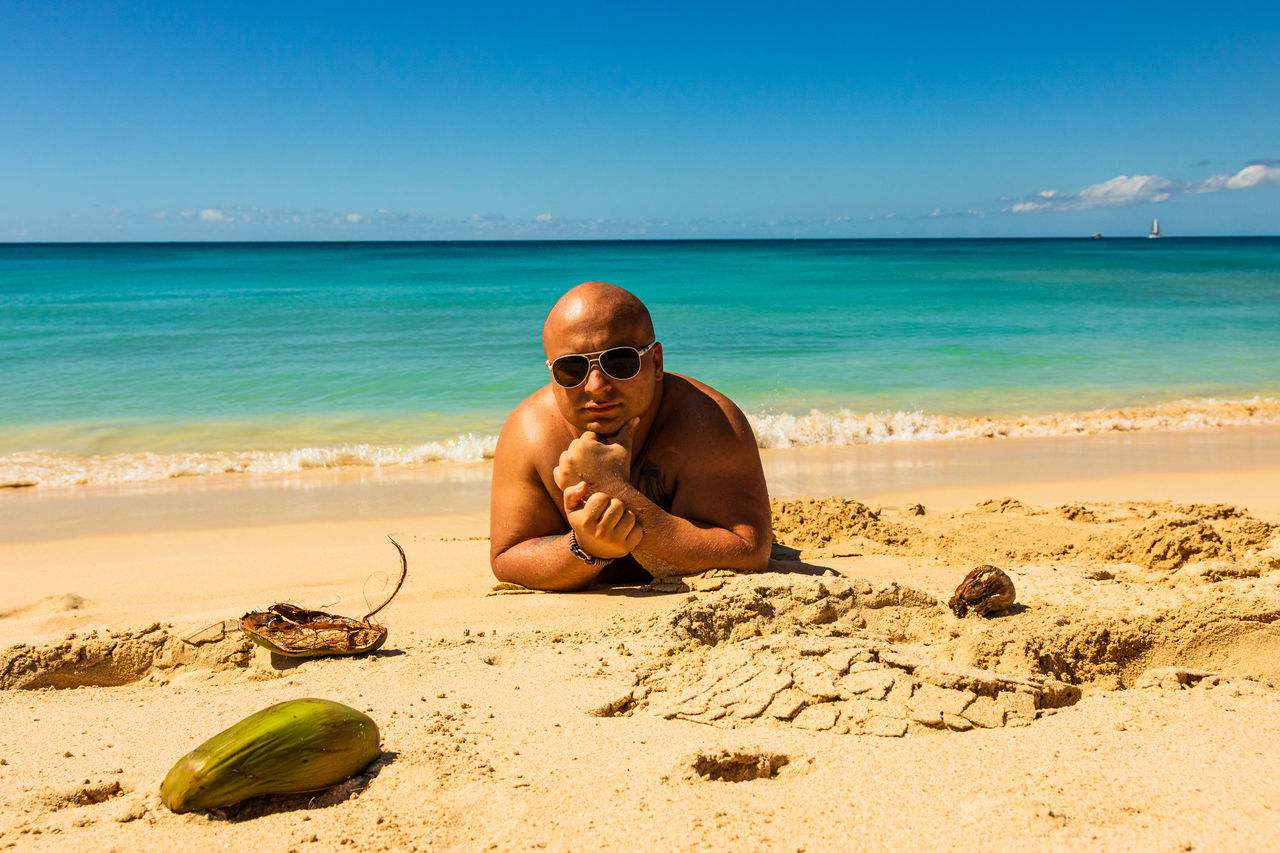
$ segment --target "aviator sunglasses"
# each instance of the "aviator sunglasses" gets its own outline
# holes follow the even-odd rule
[[[656,340],[639,349],[629,346],[620,346],[596,352],[579,354],[567,354],[547,363],[555,382],[563,388],[574,388],[580,385],[587,379],[593,362],[597,364],[606,375],[616,380],[627,380],[636,376],[640,370],[641,358],[657,344]]]

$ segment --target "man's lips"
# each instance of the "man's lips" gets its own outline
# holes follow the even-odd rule
[[[587,403],[583,408],[587,413],[595,415],[606,414],[611,412],[621,407],[621,403]]]

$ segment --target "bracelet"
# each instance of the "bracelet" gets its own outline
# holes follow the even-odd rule
[[[611,559],[596,557],[591,555],[581,548],[576,538],[576,532],[571,529],[568,535],[569,551],[580,559],[598,569],[602,569],[611,563]]]

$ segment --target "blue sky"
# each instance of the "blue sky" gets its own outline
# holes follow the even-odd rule
[[[608,4],[225,2],[0,2],[0,240],[251,240],[762,237],[874,237],[1142,235],[1157,215],[1166,234],[1280,234],[1280,3],[926,3],[892,8],[858,3]]]

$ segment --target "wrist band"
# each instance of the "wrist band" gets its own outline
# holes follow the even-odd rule
[[[569,550],[580,559],[598,569],[601,569],[608,565],[612,560],[593,556],[589,554],[581,547],[577,541],[575,532],[571,529],[568,535]]]

